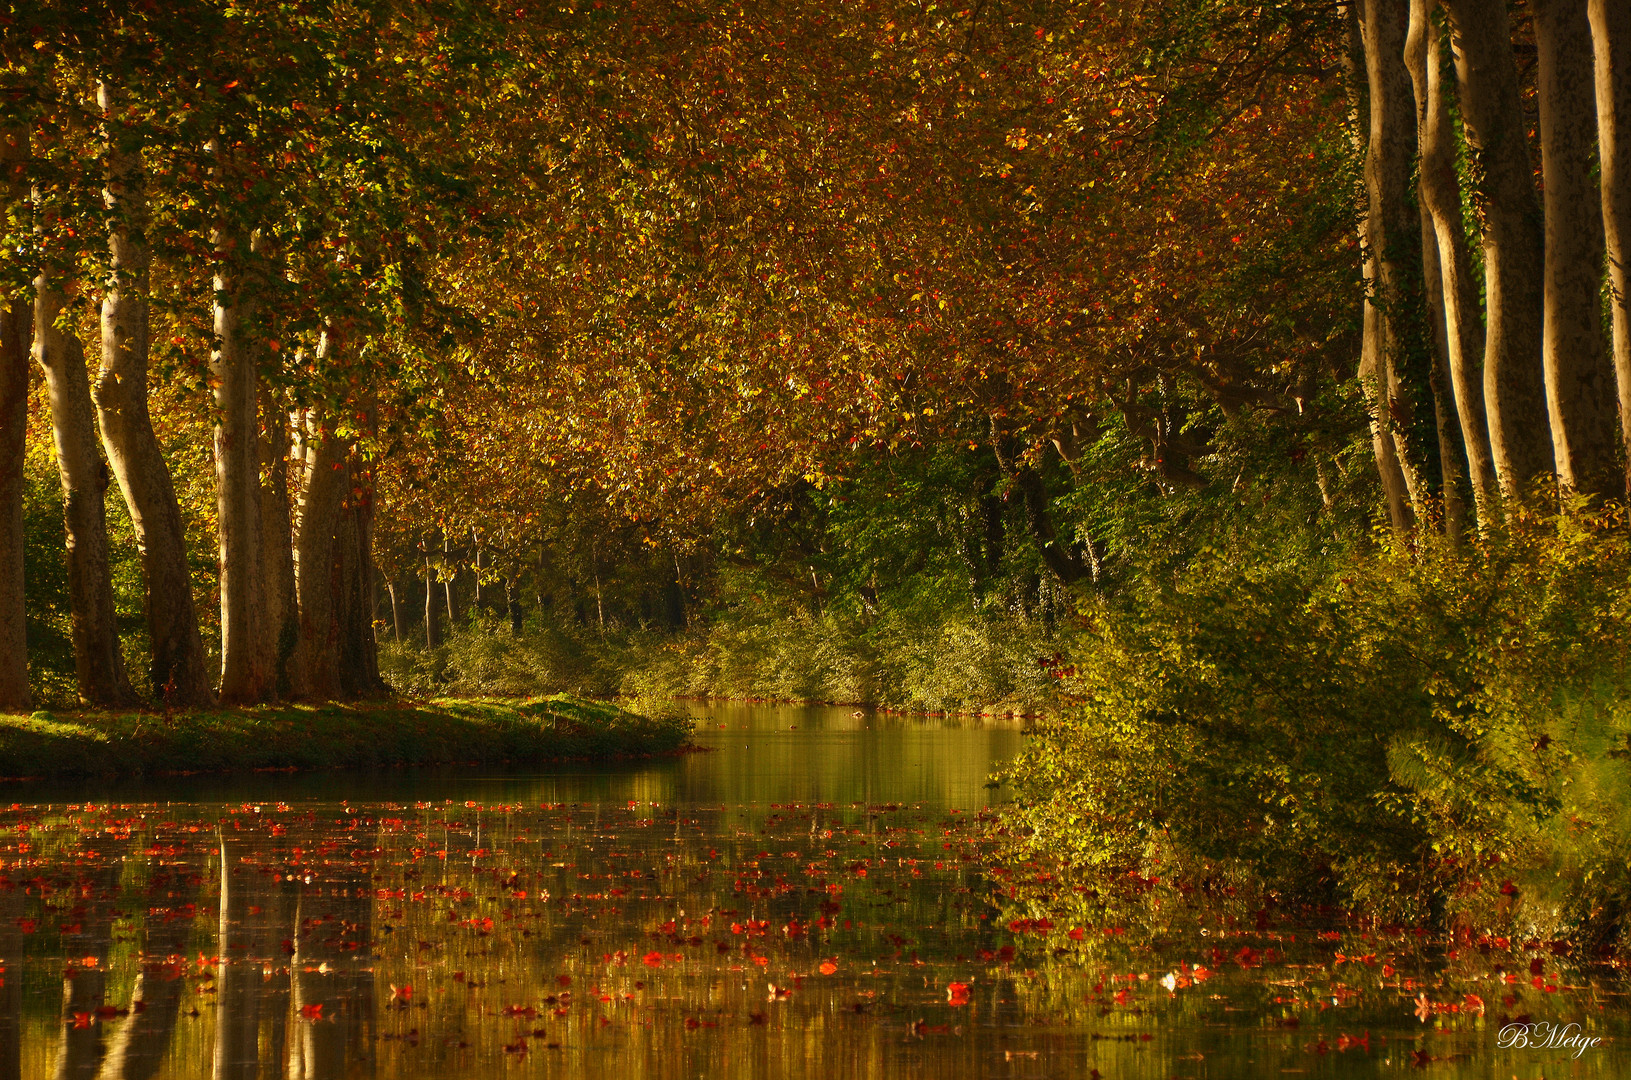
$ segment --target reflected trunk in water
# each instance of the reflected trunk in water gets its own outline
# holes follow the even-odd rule
[[[96,1014],[98,1008],[105,1004],[108,959],[111,943],[115,901],[122,862],[105,847],[87,847],[87,860],[97,865],[77,879],[75,886],[79,902],[66,913],[61,943],[66,958],[63,975],[62,1037],[55,1072],[58,1080],[96,1077],[104,1054],[103,1026]]]
[[[282,924],[282,890],[256,865],[243,863],[241,848],[223,839],[220,849],[221,873],[218,932],[217,1005],[216,1038],[213,1075],[216,1080],[253,1080],[262,1075],[260,1033],[263,1010],[274,1011],[276,999],[270,984],[287,977],[271,973],[277,961],[277,930]],[[278,1049],[274,1037],[273,1054]],[[278,1059],[267,1054],[269,1062]]]
[[[22,911],[23,891],[13,883],[7,882],[0,888],[0,1080],[21,1080],[22,1025],[21,1021],[23,948],[21,931],[18,922]]]
[[[184,987],[184,966],[192,925],[192,905],[198,892],[191,867],[179,865],[168,871],[161,870],[150,879],[145,898],[147,913],[141,963],[131,994],[130,1015],[120,1023],[101,1069],[100,1080],[147,1080],[158,1072],[173,1039]]]
[[[331,1080],[374,1075],[375,1005],[371,949],[373,897],[366,875],[348,872],[334,879],[304,884],[299,894],[292,966],[293,998],[290,1018],[295,1028],[289,1040],[288,1080]]]

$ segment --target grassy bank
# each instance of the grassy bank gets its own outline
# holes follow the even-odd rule
[[[38,712],[30,716],[0,714],[0,777],[138,776],[195,772],[417,766],[449,764],[520,765],[561,758],[604,759],[672,752],[688,744],[691,722],[681,717],[648,718],[612,706],[562,695],[531,702],[438,699],[433,701],[281,706],[171,714]]]

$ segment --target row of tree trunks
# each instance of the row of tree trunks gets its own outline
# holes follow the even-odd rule
[[[1534,480],[1553,471],[1552,446],[1545,426],[1546,395],[1541,362],[1544,235],[1542,217],[1536,196],[1511,41],[1510,23],[1504,0],[1444,0],[1453,24],[1460,108],[1471,155],[1481,231],[1486,286],[1484,377],[1485,402],[1492,455],[1502,493],[1520,497]]]
[[[1350,65],[1353,131],[1359,141],[1361,100],[1369,121],[1364,127],[1366,214],[1362,226],[1367,292],[1360,376],[1371,396],[1373,438],[1387,511],[1396,529],[1412,529],[1440,497],[1447,534],[1460,533],[1463,466],[1482,529],[1499,522],[1502,499],[1525,499],[1538,481],[1554,479],[1560,492],[1597,499],[1625,494],[1624,447],[1631,447],[1631,339],[1625,291],[1626,220],[1631,207],[1622,128],[1631,105],[1631,8],[1614,0],[1544,0],[1534,5],[1542,185],[1537,189],[1513,46],[1513,27],[1504,0],[1359,0],[1353,52],[1364,57],[1364,87]],[[1483,305],[1464,231],[1454,115],[1463,120],[1484,274]],[[1601,302],[1605,251],[1608,257],[1613,352],[1606,347]],[[1422,427],[1429,393],[1437,428],[1435,469]],[[1456,79],[1445,79],[1440,4],[1447,20]],[[1593,155],[1600,150],[1601,185],[1592,183]]]
[[[152,424],[148,404],[149,317],[148,302],[149,255],[145,238],[147,219],[144,176],[138,148],[124,146],[118,132],[106,133],[110,181],[103,195],[112,221],[109,237],[111,271],[101,305],[102,357],[93,392],[104,449],[128,508],[142,557],[145,580],[145,608],[151,645],[150,679],[156,694],[173,706],[209,705],[215,698],[192,597],[183,525],[173,482]],[[99,87],[99,103],[105,116],[114,110],[108,86]]]
[[[97,88],[110,177],[102,196],[109,213],[110,272],[101,299],[101,365],[93,387],[80,340],[72,330],[65,286],[43,272],[35,278],[32,304],[21,292],[0,305],[0,709],[28,706],[25,629],[22,492],[30,353],[45,374],[64,497],[73,633],[80,698],[90,705],[124,705],[136,700],[121,657],[114,614],[105,513],[108,461],[124,495],[142,554],[154,693],[169,704],[186,707],[214,703],[218,693],[207,668],[187,564],[185,533],[174,486],[148,407],[149,320],[146,182],[138,144],[126,141],[111,88]],[[234,222],[224,208],[212,237],[217,259],[211,368],[217,417],[214,446],[218,495],[222,646],[219,699],[230,705],[263,701],[288,688],[304,698],[384,692],[372,637],[372,471],[353,461],[350,443],[304,433],[296,455],[301,513],[297,528],[290,520],[288,415],[260,381],[257,360],[268,338],[258,304],[265,260],[257,234]],[[0,144],[0,164],[10,196],[28,198],[27,134],[11,131]],[[217,140],[213,145],[222,179],[235,170],[231,152]]]
[[[72,634],[80,699],[85,704],[116,707],[136,700],[124,668],[117,631],[108,551],[105,498],[108,476],[99,451],[97,429],[83,347],[77,336],[58,322],[67,301],[60,287],[43,273],[35,279],[33,354],[45,377],[63,497]]]
[[[1491,523],[1499,517],[1499,483],[1490,445],[1481,373],[1484,333],[1477,282],[1463,224],[1463,209],[1456,167],[1455,131],[1442,66],[1443,34],[1432,13],[1437,0],[1412,0],[1406,57],[1415,93],[1419,143],[1418,184],[1429,233],[1423,238],[1423,252],[1431,255],[1431,268],[1423,262],[1430,295],[1437,295],[1432,316],[1441,335],[1449,395],[1453,400],[1478,522]]]
[[[1420,212],[1412,195],[1411,176],[1417,145],[1414,99],[1404,57],[1408,18],[1407,0],[1363,0],[1360,22],[1369,100],[1369,125],[1364,169],[1367,203],[1364,237],[1371,271],[1367,286],[1367,305],[1377,316],[1366,324],[1365,363],[1377,385],[1379,419],[1389,429],[1414,518],[1422,518],[1425,506],[1437,493],[1433,425],[1429,417],[1433,364],[1424,286]]]

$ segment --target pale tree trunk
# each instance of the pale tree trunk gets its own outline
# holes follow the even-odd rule
[[[398,594],[394,580],[387,576],[385,583],[391,605],[393,633],[393,637],[396,644],[400,645],[403,639],[403,619]]]
[[[505,592],[505,608],[510,627],[511,636],[520,637],[523,630],[523,613],[521,608],[518,569],[512,566],[504,580]]]
[[[64,503],[72,632],[79,697],[86,704],[105,706],[128,704],[136,698],[124,671],[116,627],[105,515],[106,468],[101,458],[83,348],[77,336],[56,325],[65,298],[43,274],[35,280],[33,356],[45,374]]]
[[[1499,521],[1499,484],[1490,445],[1481,371],[1485,344],[1478,286],[1464,229],[1461,197],[1456,168],[1456,138],[1443,71],[1442,35],[1433,15],[1437,0],[1412,0],[1411,22],[1406,54],[1415,89],[1420,156],[1417,179],[1422,203],[1432,227],[1432,237],[1424,240],[1424,253],[1429,243],[1434,245],[1439,278],[1437,292],[1442,313],[1435,312],[1435,322],[1442,318],[1444,352],[1479,525],[1487,529]]]
[[[1436,440],[1428,405],[1433,366],[1423,282],[1420,212],[1411,195],[1411,171],[1417,145],[1413,96],[1403,54],[1408,21],[1408,0],[1363,0],[1361,26],[1369,99],[1369,133],[1365,163],[1367,202],[1365,237],[1370,247],[1372,275],[1366,305],[1379,309],[1372,349],[1381,352],[1372,362],[1383,394],[1382,406],[1417,521],[1424,520],[1431,497]]]
[[[298,458],[298,509],[295,528],[294,561],[299,624],[295,648],[288,665],[293,695],[309,699],[330,699],[339,693],[337,641],[334,614],[334,572],[336,532],[345,494],[346,473],[344,467],[349,445],[319,407],[306,409],[298,428],[302,450]]]
[[[1617,383],[1623,459],[1631,463],[1631,291],[1631,180],[1631,5],[1621,0],[1587,0],[1593,40],[1602,208],[1611,296],[1613,366]],[[1631,469],[1626,482],[1631,487]]]
[[[1422,266],[1433,351],[1430,382],[1441,483],[1444,533],[1453,546],[1459,545],[1466,532],[1467,510],[1467,463],[1458,420],[1455,414],[1448,355],[1447,322],[1438,244],[1430,217],[1424,207],[1420,216]]]
[[[1544,247],[1542,216],[1536,195],[1511,40],[1511,30],[1505,0],[1444,0],[1453,20],[1452,40],[1458,77],[1459,100],[1476,182],[1475,206],[1481,222],[1486,298],[1484,392],[1492,455],[1503,496],[1523,496],[1537,478],[1551,473],[1553,460],[1541,356]]]
[[[26,653],[25,532],[23,509],[24,472],[30,351],[33,324],[32,309],[24,293],[0,296],[0,711],[26,711],[30,706]],[[7,176],[5,194],[17,205],[26,205],[27,183],[20,173],[27,156],[27,134],[20,129],[0,129],[0,175]]]
[[[1362,271],[1367,297],[1362,313],[1362,343],[1357,375],[1366,397],[1373,451],[1385,507],[1394,533],[1405,533],[1414,528],[1414,519],[1386,405],[1386,382],[1383,372],[1384,341],[1380,310],[1367,299],[1378,290],[1375,247],[1370,238],[1370,216],[1359,223],[1359,237],[1362,256]],[[1348,4],[1344,15],[1348,32],[1348,47],[1343,54],[1349,109],[1347,120],[1350,142],[1357,154],[1366,155],[1369,124],[1365,121],[1366,76],[1362,71],[1366,48],[1362,38],[1358,5]]]
[[[247,264],[254,256],[244,232],[223,221],[215,229],[214,325],[216,340],[210,365],[217,415],[213,447],[218,491],[218,526],[221,608],[221,703],[231,705],[263,702],[275,688],[271,660],[265,649],[265,607],[261,552],[258,402],[257,372],[252,342],[254,317],[253,273]]]
[[[289,474],[290,439],[287,415],[270,390],[263,386],[260,397],[261,430],[260,455],[265,475],[261,488],[261,552],[266,611],[263,630],[266,635],[263,647],[272,659],[274,677],[281,691],[287,679],[287,665],[295,647],[298,633],[298,614],[290,507]]]
[[[111,125],[107,138],[110,181],[103,195],[112,220],[109,236],[111,271],[101,308],[101,367],[93,388],[103,445],[128,508],[144,563],[145,607],[151,646],[150,678],[156,697],[175,706],[201,706],[213,703],[214,693],[194,605],[183,523],[170,471],[154,431],[148,405],[149,314],[149,255],[145,233],[148,221],[143,167],[137,150],[124,145]],[[111,112],[109,89],[102,85],[98,96],[105,115]]]
[[[424,577],[426,589],[425,608],[425,624],[427,648],[434,649],[441,644],[442,636],[440,604],[437,597],[436,571],[428,552],[425,558],[425,572]]]
[[[457,569],[446,574],[443,584],[445,594],[446,610],[446,622],[449,627],[457,628],[459,619],[455,603],[455,584],[457,576]],[[452,566],[452,554],[449,540],[444,536],[443,544],[444,562],[446,566]]]
[[[1559,483],[1565,491],[1588,496],[1617,495],[1625,490],[1624,473],[1617,467],[1613,378],[1604,346],[1600,301],[1603,248],[1603,220],[1599,186],[1593,182],[1592,148],[1596,133],[1592,48],[1585,0],[1541,0],[1535,5],[1545,229],[1543,352],[1549,416]]]

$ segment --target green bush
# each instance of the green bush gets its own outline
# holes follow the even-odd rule
[[[1073,645],[1061,684],[1066,704],[1044,723],[1009,776],[1017,788],[1025,854],[1047,856],[1087,878],[1161,865],[1196,878],[1245,871],[1271,893],[1359,905],[1374,912],[1501,923],[1530,936],[1613,937],[1631,889],[1627,813],[1631,724],[1626,668],[1631,602],[1626,532],[1614,514],[1595,518],[1521,516],[1501,541],[1457,551],[1441,546],[1326,559],[1205,558],[1164,582],[1148,581],[1091,607],[1092,628]]]

